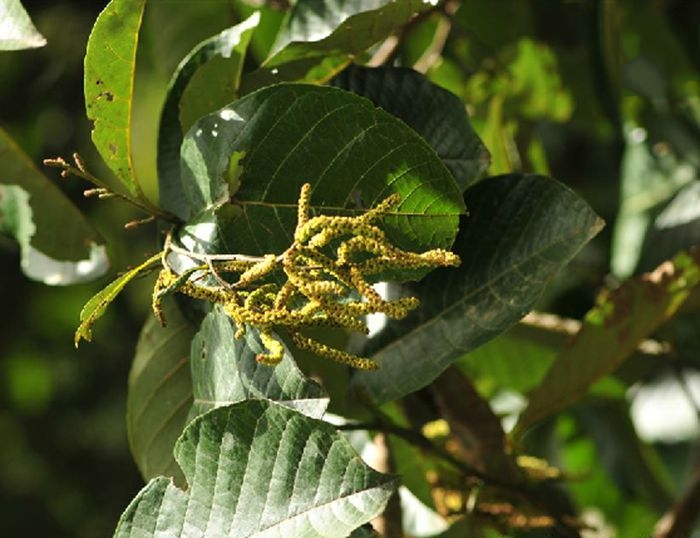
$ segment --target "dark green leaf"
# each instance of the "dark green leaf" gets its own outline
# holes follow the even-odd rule
[[[404,321],[392,323],[369,345],[374,357],[380,364],[378,372],[358,372],[353,381],[356,390],[375,401],[383,402],[397,398],[427,385],[459,357],[499,334],[515,323],[529,311],[549,281],[602,226],[602,222],[584,201],[555,180],[535,175],[510,175],[489,179],[468,190],[465,199],[471,215],[463,217],[461,229],[453,250],[463,259],[459,269],[436,270],[419,285],[420,309]]]
[[[89,37],[85,59],[84,93],[88,118],[94,122],[92,140],[108,166],[133,195],[143,198],[140,186],[134,174],[131,151],[131,118],[138,37],[146,0],[112,0],[100,14]]]
[[[196,331],[195,326],[183,316],[171,301],[166,301],[163,306],[168,322],[167,327],[161,327],[155,316],[149,316],[142,330],[129,376],[126,420],[131,452],[140,471],[145,480],[161,475],[174,478],[177,484],[184,485],[184,478],[172,455],[174,444],[184,429],[192,402],[192,383],[189,360],[191,341]]]
[[[0,174],[0,230],[15,237],[20,246],[22,258],[21,263],[23,271],[28,277],[53,285],[66,285],[92,280],[104,274],[109,265],[102,239],[85,218],[58,189],[38,170],[4,130],[0,129],[0,160],[2,167]]]
[[[190,419],[200,415],[209,410],[248,399],[263,398],[273,400],[314,418],[322,418],[328,404],[328,398],[319,385],[304,376],[299,370],[287,349],[281,362],[274,367],[258,363],[256,355],[265,351],[254,328],[248,328],[245,339],[235,340],[234,335],[236,330],[230,318],[216,308],[205,318],[199,331],[192,343],[191,355],[194,402],[190,412]]]
[[[477,181],[489,164],[490,155],[471,126],[464,103],[453,94],[433,84],[420,73],[406,68],[384,67],[374,69],[357,66],[351,66],[342,73],[330,81],[330,85],[346,89],[371,100],[375,105],[398,117],[422,136],[433,148],[453,175],[459,187],[463,190]]]
[[[92,334],[92,327],[97,320],[103,315],[107,307],[130,281],[137,277],[139,274],[152,268],[161,261],[161,253],[159,252],[138,266],[121,275],[102,290],[93,296],[84,306],[80,314],[80,324],[76,331],[74,338],[74,343],[77,348],[81,339],[91,342]]]
[[[286,81],[300,81],[323,84],[352,62],[356,57],[381,40],[386,38],[406,24],[419,13],[434,6],[422,0],[360,0],[350,4],[341,0],[302,0],[295,6],[286,29],[282,31],[275,53],[265,61],[263,67],[245,76],[242,83],[242,92],[247,93],[268,85]]]
[[[374,107],[369,101],[339,89],[295,84],[286,84],[260,90],[197,122],[184,139],[182,151],[182,186],[193,214],[197,215],[182,232],[181,239],[190,249],[195,242],[207,251],[258,254],[284,251],[291,243],[296,220],[296,205],[302,183],[312,183],[311,207],[313,212],[359,211],[375,205],[392,193],[398,193],[404,198],[393,215],[385,217],[382,225],[393,242],[402,248],[417,251],[440,247],[449,248],[455,236],[459,214],[464,212],[464,204],[455,182],[435,153],[418,135],[393,116]],[[232,156],[237,159],[243,158],[234,168],[241,188],[231,193],[229,175]]]
[[[529,404],[520,416],[515,435],[519,434],[536,422],[561,410],[582,397],[595,382],[616,369],[632,354],[639,344],[665,321],[672,317],[692,291],[700,282],[700,251],[681,253],[671,261],[664,262],[655,271],[627,281],[616,290],[603,292],[598,298],[596,306],[587,313],[584,324],[576,337],[558,356],[540,385],[531,393]]]
[[[180,147],[184,134],[196,119],[234,100],[238,90],[240,75],[246,50],[253,30],[259,21],[259,15],[253,14],[247,20],[220,33],[198,44],[180,63],[170,84],[161,117],[158,140],[158,167],[160,198],[161,205],[182,218],[187,217],[187,207],[182,190],[180,178]],[[228,80],[220,81],[222,75]]]
[[[0,50],[17,50],[41,47],[46,44],[46,39],[38,32],[24,8],[19,0],[4,0],[0,6]]]
[[[396,486],[396,478],[375,472],[366,465],[341,435],[330,425],[273,402],[261,400],[249,400],[230,406],[216,409],[190,422],[175,448],[175,456],[188,481],[188,489],[185,493],[164,478],[154,479],[140,492],[123,514],[115,533],[117,538],[191,535],[244,538],[251,536],[303,536],[344,537],[381,513]]]

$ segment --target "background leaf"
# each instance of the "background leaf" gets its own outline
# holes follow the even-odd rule
[[[0,174],[0,230],[15,237],[21,248],[21,267],[28,277],[51,285],[66,285],[93,280],[103,275],[107,270],[109,265],[102,239],[85,218],[61,192],[32,163],[29,158],[14,142],[4,130],[0,129],[0,160],[3,164]]]
[[[433,7],[430,3],[419,0],[362,0],[350,3],[339,0],[302,0],[295,5],[286,27],[281,32],[273,54],[266,60],[261,68],[243,77],[242,92],[247,93],[271,84],[287,81],[300,81],[323,84],[348,65],[358,56],[374,44],[389,36],[413,19],[417,14]]]
[[[431,148],[414,132],[393,116],[374,107],[369,101],[339,89],[295,84],[286,84],[260,90],[197,122],[186,136],[182,148],[182,185],[194,217],[181,233],[181,241],[189,248],[199,248],[211,252],[259,254],[284,251],[291,242],[296,220],[296,205],[302,183],[312,183],[311,205],[314,212],[363,211],[395,192],[404,198],[393,215],[385,217],[382,225],[393,242],[402,248],[417,251],[438,247],[449,248],[455,236],[459,214],[464,211],[463,201],[454,180]],[[232,188],[230,178],[232,168],[236,170],[236,185]]]
[[[4,0],[0,6],[0,50],[17,50],[41,47],[46,44],[46,40],[38,31],[33,24],[29,16],[22,6],[20,0]]]
[[[347,440],[326,423],[311,418],[276,403],[260,400],[249,400],[230,406],[216,409],[194,420],[186,429],[175,448],[176,457],[188,481],[189,487],[186,493],[161,478],[152,480],[138,495],[123,514],[115,533],[116,537],[146,537],[164,534],[178,536],[186,529],[197,529],[197,535],[241,537],[252,536],[306,536],[343,537],[381,513],[396,486],[396,479],[370,469],[353,450]]]
[[[131,151],[131,117],[138,37],[146,0],[112,0],[101,13],[94,25],[88,42],[85,60],[84,93],[88,119],[94,122],[92,140],[106,163],[131,194],[143,198],[140,185],[134,175]]]
[[[189,361],[191,341],[196,332],[196,327],[182,315],[172,300],[167,300],[162,304],[169,324],[162,328],[155,316],[149,315],[142,330],[129,376],[126,421],[131,452],[141,474],[145,480],[158,476],[173,477],[176,483],[184,486],[184,476],[173,458],[172,450],[177,439],[185,427],[192,402],[192,383]]]
[[[634,352],[639,343],[675,313],[692,291],[700,282],[700,251],[696,250],[689,253],[681,253],[671,261],[663,263],[655,271],[627,281],[616,290],[603,292],[598,298],[596,306],[586,314],[584,324],[576,337],[558,356],[540,385],[530,395],[530,401],[520,417],[514,435],[518,435],[536,422],[561,410],[583,396],[593,383],[613,371]]]
[[[180,181],[180,147],[184,134],[198,118],[234,100],[237,92],[246,51],[252,34],[261,17],[255,13],[246,20],[200,43],[181,61],[171,81],[161,115],[158,139],[158,150],[157,154],[160,200],[161,205],[182,218],[186,218],[188,212]],[[215,84],[210,77],[218,79]]]
[[[460,356],[489,340],[515,323],[529,311],[549,281],[601,227],[602,223],[588,205],[567,188],[552,179],[533,175],[508,175],[489,179],[468,190],[465,199],[471,213],[462,219],[461,229],[453,249],[463,260],[458,269],[439,269],[430,274],[417,288],[422,303],[420,310],[400,322],[393,322],[369,344],[367,352],[381,364],[378,372],[358,372],[353,379],[355,390],[379,403],[395,399],[427,385]]]
[[[369,68],[352,65],[330,81],[330,85],[345,89],[369,99],[377,106],[398,117],[423,137],[434,149],[452,174],[459,188],[463,190],[477,181],[488,166],[490,158],[489,153],[471,126],[464,103],[455,95],[430,82],[425,76],[411,69],[392,67]]]

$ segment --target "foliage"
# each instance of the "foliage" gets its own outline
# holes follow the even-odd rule
[[[114,536],[527,536],[579,536],[614,529],[620,537],[689,535],[697,514],[698,482],[687,483],[665,447],[642,440],[629,416],[640,383],[672,377],[693,402],[688,374],[697,368],[698,236],[696,202],[700,120],[697,43],[671,27],[690,28],[658,4],[639,7],[632,1],[598,2],[587,12],[576,6],[545,7],[535,2],[473,2],[408,0],[259,2],[246,0],[164,8],[158,1],[111,0],[95,20],[85,56],[84,98],[97,155],[47,158],[44,163],[94,184],[84,194],[126,202],[146,218],[118,215],[136,235],[157,219],[157,241],[131,248],[130,267],[86,302],[74,343],[104,329],[92,346],[121,346],[114,314],[130,296],[141,312],[151,296],[154,313],[144,323],[128,381],[126,430],[133,458],[146,483],[121,515]],[[68,200],[49,185],[17,143],[1,131],[0,152],[6,164],[0,183],[0,227],[18,241],[24,274],[49,284],[81,282],[106,272],[104,242]],[[0,46],[7,50],[38,45],[42,39],[17,1],[11,1],[0,27]],[[153,20],[192,27],[195,16],[211,25],[169,57],[167,35]],[[148,75],[149,49],[163,70],[158,118],[146,114]],[[617,147],[618,154],[572,153],[568,138]],[[139,157],[144,125],[154,154]],[[610,175],[620,176],[620,199],[610,195]],[[380,330],[369,330],[371,316],[386,314]],[[658,46],[651,45],[649,26],[658,26]],[[567,39],[595,46],[572,47]],[[591,23],[582,31],[579,14]]]

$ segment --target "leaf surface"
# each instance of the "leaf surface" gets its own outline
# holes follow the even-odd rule
[[[380,402],[395,399],[427,385],[459,357],[489,340],[513,325],[529,311],[549,281],[602,226],[602,222],[585,202],[563,185],[549,178],[533,175],[508,175],[488,179],[469,189],[464,199],[471,213],[463,218],[460,232],[453,249],[462,258],[462,265],[455,269],[436,270],[416,287],[422,303],[418,311],[402,321],[390,323],[385,330],[370,341],[367,350],[380,365],[378,372],[358,372],[353,379],[354,389],[367,398]]]
[[[330,85],[346,89],[371,100],[375,105],[398,117],[423,137],[433,148],[453,175],[459,187],[463,190],[475,183],[488,166],[490,159],[489,154],[471,125],[464,104],[458,97],[434,84],[421,74],[411,69],[392,67],[369,68],[353,65],[331,80]]]
[[[21,247],[21,264],[23,272],[30,278],[52,285],[66,285],[93,280],[103,275],[107,270],[109,265],[102,239],[80,212],[34,165],[29,158],[15,143],[4,130],[0,129],[0,160],[3,168],[0,172],[0,230],[15,237]]]
[[[112,0],[100,14],[94,25],[88,41],[85,59],[84,91],[87,116],[93,123],[92,140],[106,163],[132,195],[143,198],[141,188],[134,174],[131,150],[131,121],[138,36],[146,0]]]
[[[110,283],[102,290],[93,296],[84,306],[80,314],[80,324],[76,331],[74,338],[74,343],[77,348],[81,339],[91,342],[92,336],[92,327],[97,320],[103,315],[107,307],[131,280],[135,278],[141,273],[148,270],[160,262],[161,258],[161,253],[159,252],[138,266],[128,271]]]
[[[378,473],[367,466],[342,436],[330,425],[273,402],[261,400],[248,400],[228,407],[218,408],[192,421],[176,444],[175,456],[188,481],[188,489],[186,493],[164,478],[157,478],[148,483],[123,513],[114,537],[187,536],[273,537],[280,536],[341,538],[380,514],[396,486],[396,478]]]
[[[295,5],[286,27],[281,33],[272,55],[266,60],[261,68],[245,76],[242,85],[243,94],[271,84],[287,81],[301,81],[319,84],[326,82],[374,44],[388,37],[407,23],[419,13],[434,6],[422,0],[362,0],[350,3],[339,0],[303,0]]]
[[[635,351],[639,344],[665,321],[671,318],[700,282],[700,251],[696,250],[689,253],[682,252],[671,261],[664,262],[654,271],[626,281],[622,286],[612,291],[605,291],[599,295],[595,307],[586,314],[583,326],[575,338],[557,357],[541,383],[530,395],[529,403],[519,418],[514,435],[518,435],[536,422],[561,410],[582,397],[595,382],[616,369]]]
[[[182,187],[194,216],[179,237],[188,248],[197,248],[210,252],[260,254],[281,252],[291,244],[297,216],[296,206],[302,183],[312,184],[311,205],[313,213],[357,213],[375,205],[393,193],[401,194],[402,201],[393,214],[384,218],[382,225],[393,242],[404,249],[422,251],[431,248],[449,248],[455,237],[459,214],[464,213],[464,204],[454,180],[432,149],[414,132],[393,116],[376,108],[367,100],[340,89],[296,84],[287,84],[263,89],[247,96],[196,123],[186,136],[182,148]]]
[[[154,316],[148,316],[139,338],[133,363],[129,375],[126,418],[130,449],[141,474],[145,480],[158,476],[172,477],[177,485],[185,485],[184,476],[171,455],[174,445],[184,429],[192,403],[192,383],[189,360],[191,341],[196,332],[196,327],[182,315],[172,300],[165,300],[164,309],[168,322],[163,328]]]
[[[4,0],[0,5],[0,50],[17,50],[41,47],[46,44],[46,39],[39,33],[19,0]]]
[[[157,158],[160,200],[161,205],[182,218],[186,217],[187,209],[180,181],[180,147],[184,134],[199,117],[211,112],[235,99],[238,89],[243,62],[252,33],[260,19],[259,14],[254,14],[246,20],[200,43],[181,61],[171,81],[161,115],[158,139],[158,153]],[[212,77],[218,79],[217,83],[212,81]]]

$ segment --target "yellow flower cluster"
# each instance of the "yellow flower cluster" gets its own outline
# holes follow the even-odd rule
[[[367,333],[364,315],[382,312],[395,319],[403,318],[420,303],[417,298],[409,297],[396,300],[383,300],[366,279],[387,271],[460,265],[460,258],[447,250],[436,249],[421,253],[408,252],[394,246],[383,231],[374,224],[383,215],[395,208],[400,201],[399,195],[391,195],[375,207],[356,217],[322,215],[309,217],[311,184],[303,184],[299,198],[297,224],[292,245],[281,255],[270,254],[257,259],[243,256],[195,258],[206,262],[178,275],[167,266],[168,247],[164,251],[163,266],[153,292],[153,311],[164,324],[160,303],[164,295],[175,291],[220,305],[237,325],[236,339],[243,336],[247,325],[257,328],[266,351],[256,357],[261,363],[273,365],[281,361],[285,348],[272,328],[283,327],[289,332],[293,343],[300,348],[359,369],[377,369],[377,362],[326,345],[301,334],[301,330],[312,327],[339,327]],[[235,282],[228,282],[221,277],[221,273],[240,275]],[[196,282],[207,276],[213,277],[214,285]]]

